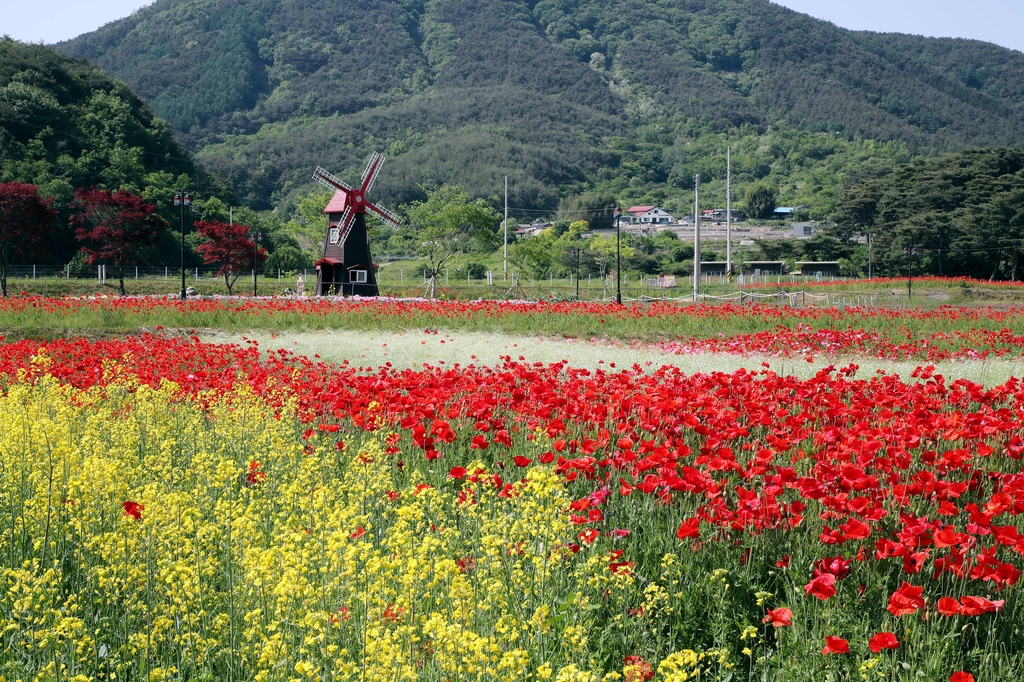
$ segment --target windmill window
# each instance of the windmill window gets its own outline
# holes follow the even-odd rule
[[[331,227],[329,236],[331,244],[336,244],[339,242],[340,234],[340,227]]]
[[[351,282],[356,283],[367,283],[367,271],[360,269],[356,269],[351,271]]]

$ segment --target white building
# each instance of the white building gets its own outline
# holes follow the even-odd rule
[[[659,207],[653,206],[635,206],[627,209],[627,213],[631,216],[631,223],[641,225],[667,225],[675,222],[675,218],[670,214]]]

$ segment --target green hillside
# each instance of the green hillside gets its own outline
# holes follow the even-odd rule
[[[205,197],[230,197],[230,190],[194,163],[191,153],[173,138],[169,125],[158,117],[125,84],[113,80],[100,69],[82,60],[71,59],[41,45],[29,45],[0,37],[0,182],[19,181],[38,185],[43,195],[54,198],[54,206],[64,213],[76,188],[95,186],[112,189],[130,189],[156,204],[169,217],[173,217],[171,200],[176,188],[186,187]],[[69,233],[56,237],[50,254],[39,262],[64,264],[79,247]]]
[[[190,176],[190,183],[207,191],[219,191],[210,177],[195,165],[189,152],[174,139],[167,122],[159,119],[129,88],[83,60],[70,59],[40,45],[28,45],[0,37],[0,182],[15,180],[41,185],[49,196],[68,197],[75,187],[94,185],[139,191],[148,186],[170,182],[180,175]]]
[[[683,196],[699,170],[714,193],[724,174],[722,146],[737,145],[737,186],[763,178],[780,187],[782,203],[809,204],[816,213],[829,212],[842,176],[870,166],[891,167],[912,157],[976,146],[1024,145],[1024,54],[979,42],[851,32],[762,0],[367,0],[160,0],[127,18],[58,46],[62,52],[92,61],[127,83],[161,115],[209,168],[228,177],[237,195],[255,208],[268,208],[308,185],[311,168],[317,164],[355,175],[370,149],[381,149],[392,161],[377,187],[377,198],[394,205],[422,197],[421,186],[445,181],[462,184],[477,196],[497,196],[505,173],[510,175],[513,206],[549,210],[564,196],[590,190],[610,191],[626,199],[670,202]]]

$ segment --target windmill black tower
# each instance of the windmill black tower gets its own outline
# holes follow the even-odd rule
[[[371,188],[386,159],[375,151],[367,164],[358,189],[351,187],[322,168],[316,168],[312,178],[336,192],[324,211],[330,217],[322,257],[316,263],[318,273],[315,295],[338,293],[345,295],[378,296],[379,292],[369,247],[365,218],[366,211],[371,212],[380,219],[397,227],[401,226],[401,220],[392,212],[368,202],[365,197]]]

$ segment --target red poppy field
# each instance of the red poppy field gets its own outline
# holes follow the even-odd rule
[[[1022,357],[1024,346],[1024,307],[943,306],[932,308],[838,307],[791,307],[766,304],[683,305],[659,302],[616,307],[601,303],[536,303],[497,301],[364,300],[309,298],[206,298],[186,301],[149,297],[59,299],[24,296],[0,300],[0,334],[19,337],[48,337],[82,333],[92,336],[166,329],[187,330],[277,331],[338,329],[405,332],[422,329],[545,335],[583,339],[617,339],[650,346],[669,354],[720,353],[742,356],[842,358],[852,356],[925,362]]]
[[[3,675],[6,679],[269,679],[838,680],[856,679],[1009,680],[1024,674],[1018,587],[1024,560],[1024,477],[1020,472],[1024,385],[1016,380],[988,388],[921,369],[912,377],[859,374],[855,365],[828,368],[809,379],[783,377],[764,367],[727,374],[686,375],[674,369],[601,371],[507,360],[499,366],[354,369],[278,352],[152,335],[96,341],[9,342],[0,344],[2,544],[4,548]]]

